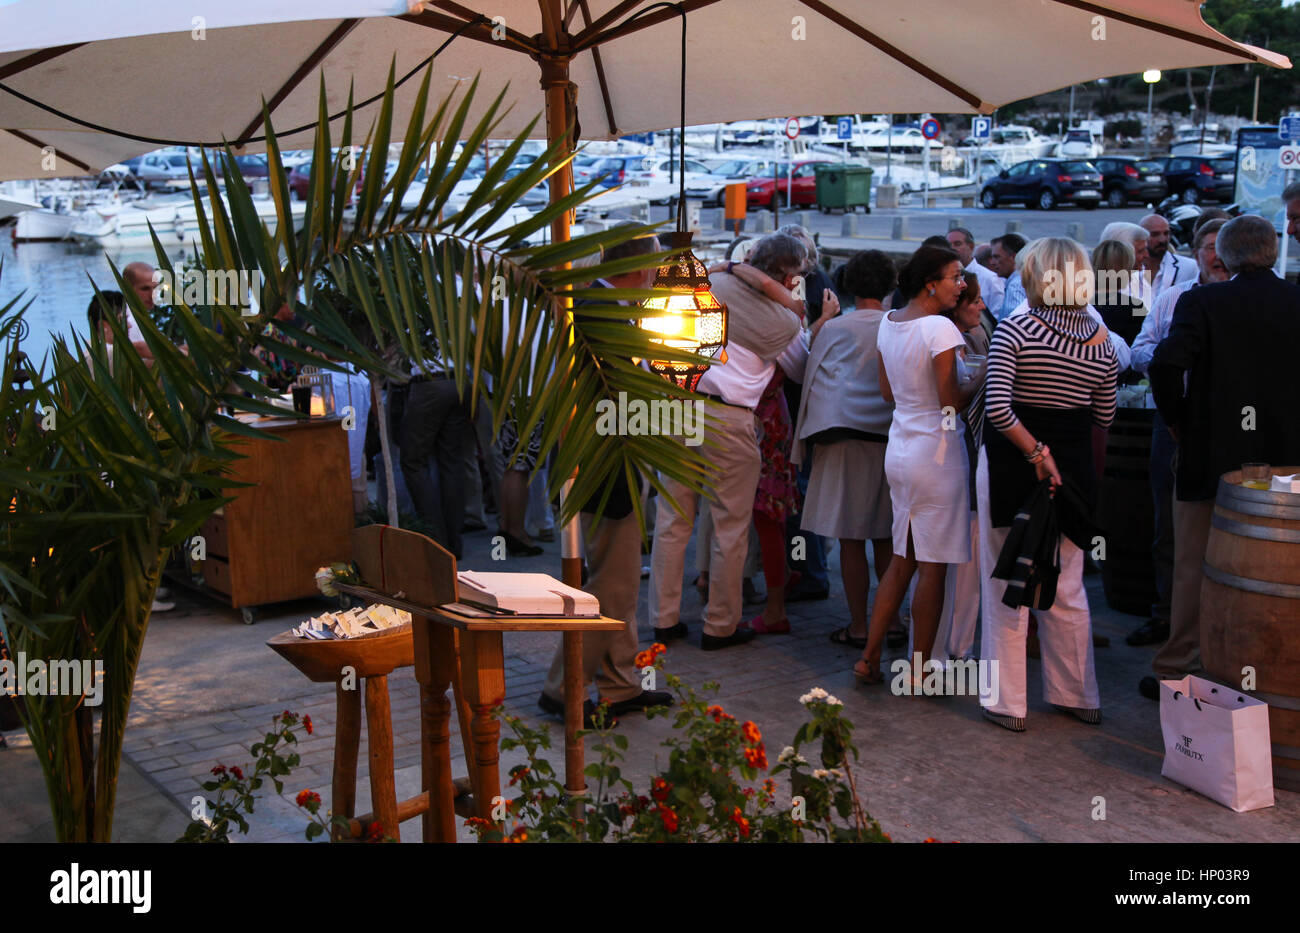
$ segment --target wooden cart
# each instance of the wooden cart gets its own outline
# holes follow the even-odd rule
[[[331,562],[351,560],[351,532],[354,526],[348,443],[340,418],[331,417],[306,419],[264,419],[251,424],[269,437],[262,441],[236,436],[231,445],[244,458],[231,463],[231,478],[251,485],[230,490],[235,499],[208,519],[201,530],[207,557],[198,565],[202,591],[242,611],[244,623],[253,623],[259,605],[316,596],[315,570]]]

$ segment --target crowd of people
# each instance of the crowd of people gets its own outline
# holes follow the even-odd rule
[[[1276,276],[1277,234],[1265,219],[1205,210],[1196,225],[1190,257],[1171,249],[1168,223],[1157,215],[1107,227],[1091,250],[1066,237],[1027,240],[1012,232],[981,245],[962,227],[928,239],[901,266],[879,250],[859,251],[832,271],[824,289],[814,239],[797,226],[730,247],[727,260],[710,269],[713,291],[729,308],[728,356],[703,375],[697,391],[713,402],[704,447],[720,472],[704,497],[673,487],[655,510],[647,611],[657,643],[691,634],[681,616],[687,544],[694,532],[703,611],[700,646],[712,652],[790,630],[785,600],[826,597],[824,551],[836,541],[850,624],[829,633],[834,642],[861,651],[852,672],[863,685],[888,683],[881,653],[911,640],[907,672],[917,687],[932,664],[974,659],[997,665],[1000,690],[980,697],[985,718],[1014,732],[1027,728],[1027,657],[1041,658],[1044,701],[1088,724],[1102,722],[1093,648],[1107,640],[1094,633],[1084,578],[1097,542],[1108,533],[1096,517],[1109,426],[1116,414],[1118,388],[1148,379],[1155,410],[1150,473],[1157,600],[1128,643],[1160,646],[1138,691],[1156,700],[1158,680],[1200,672],[1198,599],[1217,478],[1245,462],[1300,463],[1300,422],[1291,411],[1294,382],[1286,373],[1300,355],[1300,288]],[[626,669],[616,713],[667,700],[636,689]],[[618,659],[607,650],[588,672],[603,696]],[[1286,190],[1290,235],[1300,237],[1300,184]],[[755,557],[761,562],[767,597],[749,599]],[[823,577],[809,589],[805,576],[821,563]],[[623,573],[630,589],[639,561],[631,559]],[[910,591],[910,633],[900,619]],[[746,620],[745,603],[762,604],[762,611]]]
[[[829,633],[833,642],[860,652],[852,674],[866,686],[890,681],[881,654],[909,643],[907,675],[918,685],[932,663],[974,659],[998,665],[999,691],[981,698],[985,718],[1015,732],[1027,728],[1026,658],[1041,657],[1044,700],[1087,723],[1101,722],[1090,611],[1084,581],[1094,543],[1108,531],[1096,525],[1097,496],[1119,387],[1148,379],[1155,410],[1150,463],[1157,601],[1128,643],[1160,646],[1139,692],[1155,700],[1158,680],[1199,672],[1199,587],[1218,477],[1246,462],[1300,464],[1300,419],[1294,418],[1291,368],[1300,357],[1300,288],[1276,276],[1277,233],[1263,218],[1202,211],[1188,257],[1171,249],[1168,223],[1158,215],[1107,226],[1091,251],[1069,238],[1002,235],[981,244],[961,226],[929,238],[902,264],[877,249],[858,252],[827,273],[810,232],[794,224],[757,239],[738,239],[710,272],[711,288],[728,309],[728,351],[698,381],[709,412],[703,443],[716,477],[702,496],[671,480],[653,509],[648,569],[632,498],[647,499],[649,483],[633,490],[622,476],[583,513],[587,587],[626,629],[585,638],[584,673],[614,716],[672,701],[669,694],[644,688],[638,675],[636,621],[639,586],[647,568],[653,641],[665,643],[691,634],[681,614],[688,544],[696,537],[695,584],[704,603],[700,646],[711,652],[790,631],[786,601],[828,598],[827,550],[836,544],[850,623]],[[486,529],[491,511],[511,556],[535,556],[556,533],[544,462],[538,459],[540,423],[525,437],[513,416],[494,438],[486,404],[471,413],[450,375],[428,360],[385,394],[397,470],[378,474],[382,504],[387,481],[435,539],[460,558],[463,532]],[[563,712],[558,655],[538,703],[548,712]],[[603,258],[618,259],[657,251],[655,237],[630,239]],[[1299,183],[1285,190],[1289,234],[1300,240]],[[648,288],[652,271],[589,283],[610,288]],[[371,441],[353,451],[354,480],[378,452],[371,413]],[[132,266],[124,276],[150,306],[148,269]],[[101,323],[104,304],[92,301],[91,322]],[[120,296],[105,294],[113,313],[122,313]],[[761,565],[766,594],[753,581]]]

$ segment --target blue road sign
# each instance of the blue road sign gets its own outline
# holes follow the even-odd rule
[[[846,116],[837,118],[837,138],[840,140],[850,140],[852,137],[852,118]]]
[[[988,117],[974,117],[972,124],[972,138],[979,140],[986,140],[990,138],[991,132],[991,119]]]
[[[1286,140],[1293,140],[1300,139],[1300,114],[1292,114],[1281,118],[1279,125],[1278,134],[1281,139]]]
[[[941,132],[940,123],[935,119],[931,118],[924,121],[921,126],[921,131],[924,138],[928,140],[934,140],[939,138]]]

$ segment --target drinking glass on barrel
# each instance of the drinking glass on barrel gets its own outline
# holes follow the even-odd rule
[[[1250,462],[1242,464],[1242,485],[1247,488],[1259,490],[1270,490],[1271,467],[1266,463]]]

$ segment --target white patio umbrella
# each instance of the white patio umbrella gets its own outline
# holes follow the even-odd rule
[[[359,101],[382,91],[391,60],[400,76],[414,68],[455,30],[465,30],[436,60],[434,96],[481,71],[490,90],[509,82],[514,109],[500,126],[501,136],[513,135],[542,110],[538,65],[560,92],[572,81],[576,107],[569,115],[587,140],[677,125],[680,23],[676,12],[660,7],[628,22],[649,0],[496,0],[491,3],[393,0],[235,0],[188,6],[164,0],[15,0],[0,8],[0,180],[93,170],[167,143],[237,141],[260,135],[261,100],[269,101],[283,148],[309,145],[311,130],[283,133],[316,120],[320,72],[324,73],[334,111],[343,109],[350,85]],[[683,0],[688,22],[686,120],[691,124],[833,112],[987,112],[1009,101],[1107,75],[1192,66],[1251,62],[1290,67],[1285,57],[1228,40],[1202,22],[1197,3],[1184,0],[907,0]],[[55,168],[43,159],[44,146],[57,151]],[[146,138],[114,137],[110,129]],[[489,19],[466,27],[478,13]]]

